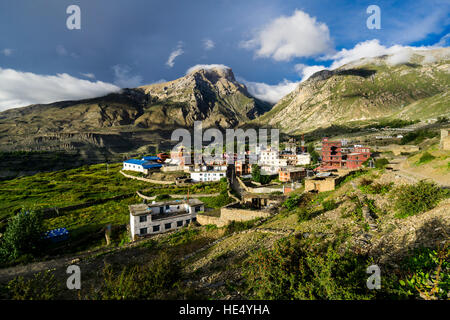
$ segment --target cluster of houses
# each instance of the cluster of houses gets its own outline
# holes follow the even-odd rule
[[[249,160],[252,156],[260,168],[261,175],[278,175],[278,179],[282,182],[294,182],[299,181],[309,176],[305,166],[311,165],[311,155],[305,151],[305,146],[297,147],[295,140],[290,140],[282,152],[270,147],[265,148],[257,147],[254,155],[247,151],[243,159],[238,159],[236,153],[232,162],[236,176],[246,176],[252,173],[252,165]],[[183,171],[189,174],[191,182],[210,182],[217,181],[227,176],[228,156],[225,152],[220,158],[209,162],[194,160],[194,153],[186,151],[181,145],[176,151],[171,152],[170,156],[166,154],[144,157],[140,159],[131,159],[123,162],[123,170],[135,171],[147,174],[153,170],[170,171]],[[349,145],[346,140],[332,141],[325,137],[322,141],[320,165],[313,171],[326,171],[344,169],[353,170],[359,168],[369,159],[371,154],[369,148],[361,145]],[[202,164],[192,164],[198,162]]]
[[[294,141],[290,140],[281,152],[270,147],[264,148],[256,148],[255,154],[246,151],[244,159],[237,159],[237,154],[230,165],[226,154],[209,162],[202,161],[201,165],[195,164],[194,154],[181,147],[170,154],[160,154],[153,156],[127,160],[123,162],[123,170],[137,171],[146,174],[153,170],[168,171],[182,171],[189,173],[191,182],[214,182],[228,176],[231,171],[236,177],[244,177],[251,174],[253,168],[249,160],[252,156],[260,168],[261,174],[272,175],[278,175],[279,181],[283,183],[281,195],[286,194],[294,189],[297,183],[304,180],[305,191],[321,192],[335,189],[335,181],[340,170],[352,170],[360,168],[371,156],[370,149],[361,145],[349,145],[347,141],[331,141],[324,137],[322,141],[321,156],[321,161],[314,169],[304,167],[311,164],[311,155],[305,151],[304,142],[299,149]],[[129,206],[130,212],[130,224],[131,234],[133,239],[144,236],[175,230],[197,220],[197,216],[206,210],[202,201],[188,198],[187,200],[174,200],[163,202],[142,203]],[[259,210],[264,207],[269,207],[274,196],[265,191],[257,194],[247,192],[243,197],[244,207],[253,207]],[[236,212],[246,212],[246,208],[235,208],[227,207],[221,219],[225,221]],[[254,212],[246,213],[253,218]],[[271,188],[261,187],[265,190]]]

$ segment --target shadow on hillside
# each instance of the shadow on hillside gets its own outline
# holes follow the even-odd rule
[[[374,260],[384,265],[398,264],[415,249],[426,247],[427,248],[435,248],[442,245],[443,240],[448,241],[448,236],[450,233],[450,223],[441,218],[435,217],[422,224],[419,228],[414,230],[414,240],[407,240],[411,238],[411,233],[404,233],[400,239],[393,239],[390,237],[386,237],[376,246],[371,249],[370,253],[374,258]]]
[[[357,76],[365,78],[367,78],[373,75],[378,71],[374,70],[373,70],[361,68],[362,69],[353,69],[341,70],[335,71],[335,74],[338,75],[346,75]]]

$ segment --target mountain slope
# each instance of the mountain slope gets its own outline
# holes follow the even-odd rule
[[[41,105],[33,105],[26,107],[8,110],[0,113],[0,151],[28,150],[88,150],[103,148],[105,152],[127,152],[149,144],[154,144],[167,139],[173,129],[181,127],[192,127],[195,120],[202,120],[204,127],[213,126],[221,128],[230,128],[255,118],[268,110],[272,106],[251,96],[247,91],[246,87],[235,80],[232,70],[228,68],[213,68],[208,70],[198,69],[179,79],[167,83],[150,85],[134,89],[127,89],[99,98],[76,101],[67,101]]]
[[[450,86],[450,49],[439,49],[425,52],[427,56],[433,55],[435,62],[427,63],[424,56],[417,54],[413,55],[410,62],[393,66],[388,63],[390,56],[359,60],[332,71],[319,71],[278,102],[271,111],[258,118],[255,122],[279,127],[286,132],[292,133],[312,130],[321,127],[326,127],[332,124],[344,124],[351,121],[361,121],[395,117],[406,119],[427,119],[450,114],[450,98],[448,94]]]

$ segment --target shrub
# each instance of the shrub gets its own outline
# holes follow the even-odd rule
[[[399,282],[402,288],[408,296],[420,296],[425,299],[447,299],[450,289],[450,266],[448,245],[438,249],[422,248],[416,249],[411,256],[405,259],[403,263],[403,268],[406,274]]]
[[[418,162],[416,163],[419,164],[423,164],[428,162],[436,158],[436,157],[427,152],[425,152],[420,158]]]
[[[395,205],[398,210],[397,216],[401,218],[407,217],[413,215],[427,211],[435,207],[444,196],[445,194],[443,190],[442,190],[434,183],[427,182],[423,180],[414,185],[408,185],[397,188],[394,196],[396,201]]]
[[[332,200],[324,201],[323,200],[322,205],[325,211],[329,211],[334,209],[338,207],[338,206],[334,199],[330,199]]]
[[[103,270],[103,281],[99,290],[91,289],[86,298],[108,300],[123,300],[146,299],[158,299],[173,298],[171,295],[178,293],[175,289],[181,277],[181,269],[179,264],[171,257],[165,253],[162,253],[147,266],[124,267],[118,275],[109,264]]]
[[[5,233],[1,239],[0,248],[0,255],[4,261],[17,259],[20,255],[29,254],[38,254],[42,248],[43,242],[42,237],[44,230],[42,218],[37,212],[22,210],[19,213],[12,217],[7,226]]]
[[[389,165],[389,161],[385,158],[379,158],[381,159],[376,159],[375,162],[375,168],[379,169],[383,169],[388,163]]]
[[[413,143],[417,144],[422,142],[423,141],[427,138],[433,138],[439,135],[438,134],[438,133],[424,129],[420,129],[415,131],[409,132],[402,137],[400,144],[405,145],[403,144]]]
[[[361,181],[359,188],[363,193],[368,194],[379,194],[383,195],[389,193],[392,188],[394,184],[395,183],[386,183],[388,184],[376,183],[372,184],[372,183],[367,184],[367,182],[363,181]]]
[[[299,223],[305,221],[309,220],[313,217],[313,213],[309,208],[305,207],[302,207],[297,210],[297,220]]]
[[[306,242],[293,238],[278,242],[272,250],[263,249],[251,256],[245,265],[244,274],[246,281],[247,294],[257,299],[366,299],[376,295],[366,288],[366,269],[370,261],[364,257],[348,253],[338,254],[335,247],[331,245],[324,248],[314,246],[313,250]]]
[[[255,224],[258,219],[253,219],[255,220],[245,221],[232,221],[226,226],[225,235],[228,235],[233,233],[243,231],[252,228]]]
[[[199,230],[195,229],[191,229],[186,227],[172,234],[167,238],[168,242],[172,245],[178,245],[183,244],[188,242],[199,233]]]
[[[58,292],[58,284],[53,274],[49,271],[39,273],[35,274],[30,280],[26,280],[22,277],[17,277],[9,282],[6,287],[7,294],[9,299],[18,300],[48,300],[55,299]]]
[[[155,199],[155,201],[161,201],[170,200],[171,198],[172,197],[168,194],[159,194],[161,195],[157,195]]]

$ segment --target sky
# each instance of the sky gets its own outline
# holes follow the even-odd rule
[[[421,48],[447,47],[450,42],[450,0],[389,1],[289,0],[198,0],[184,1],[166,0],[162,1],[148,0],[20,0],[10,1],[2,0],[0,4],[0,111],[34,103],[49,103],[54,101],[95,97],[124,88],[172,80],[184,76],[189,69],[197,65],[219,64],[230,67],[239,81],[246,84],[251,94],[274,103],[315,72],[325,68],[332,69],[359,58],[387,54],[396,54],[398,62],[406,59],[410,50]],[[380,10],[380,28],[368,29],[367,22],[374,12],[366,9],[375,4]],[[72,11],[66,11],[72,4],[80,8],[80,29],[68,29],[67,21],[74,23]]]

